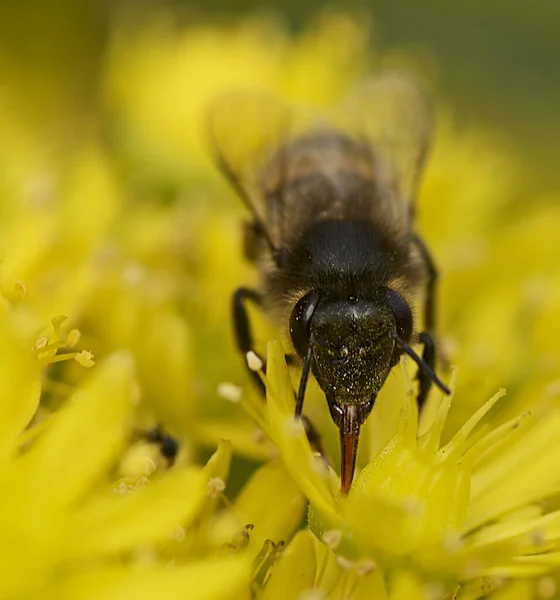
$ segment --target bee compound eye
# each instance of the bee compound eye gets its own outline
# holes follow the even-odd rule
[[[409,341],[412,335],[413,323],[412,313],[409,305],[403,297],[392,289],[386,289],[386,297],[388,304],[392,311],[395,319],[397,334],[405,341]]]
[[[290,319],[290,334],[294,347],[300,356],[305,356],[309,344],[311,320],[319,299],[317,293],[312,291],[303,296],[296,304],[292,312]]]

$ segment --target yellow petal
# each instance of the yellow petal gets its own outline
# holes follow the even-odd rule
[[[211,559],[206,561],[194,562],[187,566],[143,568],[109,567],[67,577],[45,590],[40,597],[46,600],[122,600],[126,598],[137,600],[153,600],[158,597],[167,600],[249,600],[249,566],[243,559]]]
[[[338,561],[345,565],[343,569],[337,565],[338,573],[338,580],[336,585],[332,586],[328,595],[328,600],[339,600],[342,598],[351,598],[351,600],[388,600],[388,596],[385,582],[383,572],[372,563],[350,563],[346,565],[343,561]]]
[[[337,562],[337,558],[335,552],[328,545],[310,533],[313,538],[315,550],[316,572],[315,586],[325,592],[333,590],[340,577],[341,570]]]
[[[208,479],[215,477],[219,477],[224,481],[226,481],[229,473],[233,450],[231,442],[227,440],[222,440],[219,444],[218,448],[214,454],[210,458],[204,468],[204,471]]]
[[[518,507],[556,493],[560,488],[560,480],[553,475],[557,470],[558,457],[560,450],[560,409],[551,407],[543,413],[533,415],[521,430],[502,445],[499,455],[485,462],[472,474],[472,497],[469,509],[468,525],[469,529],[477,527],[481,524]]]
[[[219,445],[217,450],[211,457],[203,470],[204,474],[209,485],[214,481],[221,481],[226,489],[226,483],[228,478],[232,456],[232,446],[230,442],[222,440]],[[198,518],[198,523],[201,527],[209,525],[210,519],[213,517],[220,500],[219,494],[213,493],[211,488],[206,490],[207,494],[207,498]]]
[[[304,593],[313,589],[316,573],[316,568],[314,544],[310,532],[300,531],[279,557],[261,596],[262,600],[282,600],[300,598]]]
[[[189,330],[184,318],[172,312],[157,311],[148,316],[142,324],[142,333],[136,354],[138,358],[138,376],[147,401],[153,404],[156,415],[165,422],[174,423],[176,427],[188,430],[189,425],[192,421],[193,409],[193,393],[191,387],[193,379],[191,368],[191,342]]]
[[[200,469],[192,467],[169,472],[156,481],[150,481],[146,486],[121,494],[109,491],[101,497],[91,501],[74,515],[68,515],[66,538],[69,543],[67,547],[68,558],[83,556],[94,556],[125,551],[140,545],[146,545],[171,540],[180,526],[187,527],[196,515],[206,495],[207,479]]]
[[[58,214],[60,230],[63,234],[62,241],[68,253],[67,259],[72,260],[81,259],[86,261],[92,249],[94,249],[113,222],[118,213],[122,199],[115,177],[102,148],[93,145],[82,147],[79,153],[73,157],[74,161],[66,175],[65,184]]]
[[[29,423],[37,408],[41,391],[39,365],[30,347],[25,347],[24,343],[17,334],[15,322],[10,320],[12,315],[8,313],[1,313],[0,318],[0,396],[1,400],[0,405],[0,467],[9,458],[18,445],[18,438],[22,431]]]
[[[553,595],[539,594],[540,593],[535,594],[535,583],[528,579],[506,583],[499,587],[492,595],[492,600],[535,600],[535,598],[540,598],[543,600],[553,598]],[[554,591],[556,587],[552,579],[553,589]],[[544,591],[546,583],[542,586]],[[460,595],[458,600],[462,600]]]
[[[369,600],[375,598],[375,600],[387,600],[388,598],[383,572],[379,569],[374,567],[373,572],[362,576],[358,575],[355,589],[352,600]]]
[[[267,364],[267,403],[269,418],[270,435],[277,446],[288,471],[315,508],[333,523],[339,519],[333,494],[330,486],[329,475],[321,459],[313,455],[302,424],[294,420],[294,395],[288,370],[285,361],[283,348],[278,341],[268,343]]]
[[[259,462],[263,462],[277,455],[277,450],[263,430],[258,428],[252,420],[248,420],[243,414],[238,417],[222,418],[209,418],[204,421],[199,421],[193,433],[199,443],[212,448],[224,438],[230,440],[234,447],[238,456],[243,456]]]
[[[493,600],[494,592],[498,590],[506,591],[510,586],[504,586],[504,580],[500,577],[484,577],[473,580],[461,585],[457,595],[457,600],[477,600],[487,597],[490,593]],[[527,582],[521,582],[520,586],[513,585],[514,591],[522,591],[527,589]],[[534,600],[534,595],[529,596],[529,599]],[[512,600],[517,600],[517,596],[513,596]],[[525,597],[521,594],[520,600]],[[507,593],[505,598],[508,598]]]
[[[70,402],[53,417],[43,433],[36,441],[30,450],[16,465],[13,473],[14,485],[20,486],[24,480],[30,498],[34,498],[45,505],[50,503],[60,506],[68,506],[81,496],[100,476],[115,459],[126,438],[128,430],[126,419],[132,409],[132,362],[127,354],[116,354],[97,367],[83,386],[75,392]]]
[[[398,571],[393,575],[390,586],[389,600],[430,600],[429,592],[425,585],[422,585],[420,581],[410,572],[404,571]]]
[[[418,552],[418,560],[428,559],[419,549],[433,544],[437,546],[449,535],[458,536],[463,526],[469,494],[469,475],[464,466],[453,461],[437,464],[434,456],[426,456],[406,446],[403,440],[395,437],[361,473],[352,489],[344,506],[344,513],[358,546],[398,555]],[[369,519],[364,516],[375,514],[377,518]]]
[[[235,508],[242,521],[242,525],[249,524],[255,525],[250,534],[249,552],[254,557],[261,548],[267,538],[275,542],[283,541],[287,542],[302,522],[307,503],[305,498],[280,461],[276,460],[268,463],[256,471],[240,493],[235,503]]]

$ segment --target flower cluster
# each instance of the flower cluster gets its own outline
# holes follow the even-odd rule
[[[553,243],[560,218],[560,205],[553,197],[517,198],[519,178],[515,157],[489,134],[461,129],[443,109],[432,157],[420,194],[418,227],[433,251],[441,271],[439,327],[443,350],[452,363],[452,398],[433,391],[420,418],[405,360],[389,379],[363,431],[356,480],[348,496],[340,498],[338,476],[328,458],[313,454],[300,424],[293,421],[295,370],[286,367],[277,329],[262,320],[257,325],[258,348],[267,352],[266,404],[253,389],[231,339],[228,306],[233,288],[256,279],[239,252],[241,208],[213,171],[202,141],[205,108],[214,95],[229,87],[249,86],[319,106],[333,103],[369,72],[374,63],[365,26],[345,15],[327,14],[301,35],[293,38],[272,20],[252,20],[235,26],[170,28],[166,19],[138,29],[123,24],[116,32],[105,64],[98,127],[77,139],[71,149],[49,148],[17,115],[7,96],[0,101],[0,155],[8,176],[0,182],[0,477],[4,510],[0,525],[0,598],[94,598],[291,599],[470,600],[491,594],[495,599],[555,598],[560,584],[560,473],[556,466],[560,457],[560,357],[555,337],[560,331],[560,246]],[[337,434],[318,388],[311,384],[305,410],[322,435],[328,457],[337,457]],[[170,459],[162,447],[167,433],[180,450]]]

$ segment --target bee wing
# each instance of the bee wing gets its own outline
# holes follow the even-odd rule
[[[217,165],[249,209],[257,230],[267,241],[272,252],[282,246],[288,227],[287,223],[296,203],[300,221],[312,220],[317,212],[335,212],[330,192],[324,196],[324,207],[317,197],[307,206],[301,207],[302,194],[296,197],[284,193],[287,184],[312,173],[340,198],[347,197],[347,182],[340,177],[340,172],[360,173],[362,181],[371,182],[371,193],[360,197],[376,199],[376,206],[362,205],[354,207],[359,214],[377,211],[407,230],[409,226],[419,180],[429,146],[433,124],[432,108],[427,96],[419,85],[406,75],[396,72],[383,72],[358,88],[339,109],[323,114],[301,106],[289,108],[272,96],[245,92],[234,92],[220,98],[211,108],[208,121],[211,145]]]
[[[278,226],[274,221],[274,212],[267,207],[261,180],[263,172],[275,152],[282,144],[285,138],[290,118],[290,110],[273,96],[239,91],[230,93],[218,99],[209,110],[208,120],[210,144],[218,167],[248,208],[260,233],[265,236],[272,250],[277,249],[280,243]]]
[[[409,222],[413,212],[419,182],[429,149],[434,125],[433,107],[429,97],[421,85],[407,74],[395,71],[385,71],[367,81],[348,97],[342,108],[343,112],[353,121],[350,126],[354,129],[356,137],[365,139],[369,144],[377,162],[381,167],[389,186],[404,212],[403,217]]]

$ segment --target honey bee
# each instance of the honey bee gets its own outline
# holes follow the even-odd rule
[[[217,166],[250,211],[244,237],[245,255],[260,268],[261,290],[240,287],[233,295],[233,320],[238,349],[245,354],[255,351],[246,302],[255,303],[283,325],[292,348],[287,357],[301,365],[302,373],[296,397],[295,418],[301,417],[308,378],[314,376],[325,395],[331,416],[340,433],[341,463],[341,492],[346,495],[353,481],[360,429],[389,373],[404,353],[418,364],[418,403],[421,408],[433,383],[448,395],[449,389],[435,373],[436,348],[434,343],[436,268],[429,252],[412,226],[419,180],[428,154],[433,127],[432,105],[423,90],[410,76],[396,72],[383,72],[363,84],[339,109],[326,117],[306,110],[291,108],[269,97],[239,93],[222,98],[210,111],[209,125],[211,145]],[[421,356],[412,348],[419,343],[424,347]],[[262,389],[262,381],[253,373],[256,382]]]

